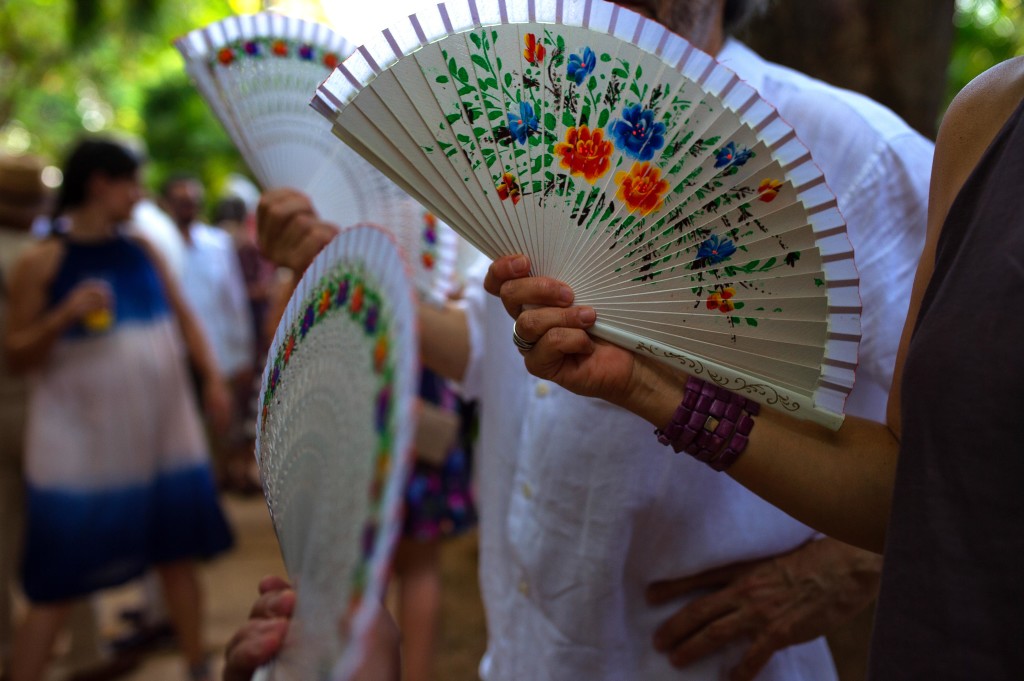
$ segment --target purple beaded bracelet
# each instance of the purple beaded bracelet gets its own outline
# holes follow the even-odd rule
[[[749,434],[754,424],[753,417],[759,413],[760,405],[738,394],[690,376],[686,384],[683,399],[666,427],[654,431],[662,445],[671,445],[677,453],[684,451],[718,471],[723,471],[733,464],[747,446]]]

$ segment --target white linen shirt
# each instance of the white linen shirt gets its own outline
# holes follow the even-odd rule
[[[185,299],[193,310],[213,349],[219,369],[224,377],[229,377],[250,366],[254,358],[254,332],[244,279],[231,236],[223,229],[199,223],[190,226],[190,242],[186,246],[181,285]]]
[[[796,548],[816,536],[812,530],[753,495],[729,477],[657,443],[649,423],[604,401],[580,397],[528,374],[511,340],[512,322],[498,300],[471,285],[464,303],[469,321],[472,356],[462,387],[465,395],[481,399],[481,427],[477,461],[482,590],[490,640],[479,674],[488,681],[668,680],[693,681],[725,678],[746,647],[738,643],[683,670],[674,669],[652,646],[653,632],[683,601],[653,608],[644,601],[645,588],[653,581],[683,577],[718,566],[769,556]],[[923,242],[932,144],[878,104],[765,61],[737,42],[730,39],[717,57],[773,102],[822,166],[848,224],[862,278],[864,338],[855,388],[847,403],[847,412],[882,420],[885,401],[917,261]],[[825,643],[822,639],[777,652],[758,678],[762,681],[826,681],[837,678]]]

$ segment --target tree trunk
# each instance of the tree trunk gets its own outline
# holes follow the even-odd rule
[[[945,99],[947,72],[954,32],[954,0],[775,0],[770,11],[747,27],[739,37],[762,56],[833,84],[863,93],[891,108],[922,134],[933,139]]]

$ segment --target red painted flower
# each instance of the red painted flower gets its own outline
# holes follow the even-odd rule
[[[387,337],[382,334],[378,339],[374,349],[374,364],[375,370],[378,374],[383,370],[387,357],[388,348]]]
[[[764,202],[770,202],[776,198],[783,183],[777,180],[766,178],[758,185],[758,199]]]
[[[331,52],[325,54],[323,58],[323,64],[328,68],[332,70],[336,68],[340,62],[338,55],[335,53]]]
[[[502,182],[496,188],[499,196],[502,201],[511,198],[513,205],[517,204],[521,198],[521,191],[515,175],[508,173],[504,173],[502,177]]]
[[[554,152],[561,157],[560,167],[569,170],[572,175],[581,175],[591,184],[607,173],[610,167],[610,159],[613,149],[612,142],[604,139],[604,134],[601,128],[592,130],[586,125],[578,127],[571,127],[567,130],[565,141],[555,145]]]
[[[735,301],[731,299],[735,296],[735,289],[731,287],[727,287],[720,292],[716,292],[707,298],[706,305],[709,310],[718,310],[724,313],[729,313],[735,309]]]
[[[272,47],[272,53],[277,56],[288,56],[288,45],[284,40],[278,39],[273,42]]]
[[[423,265],[426,269],[433,269],[435,262],[434,256],[428,251],[424,251],[421,255],[421,261]]]
[[[295,345],[295,338],[293,334],[288,337],[284,351],[284,359],[286,363],[288,361],[294,349]]]
[[[362,284],[358,284],[354,290],[351,301],[351,311],[354,313],[358,313],[362,308],[364,296],[364,288]]]
[[[546,53],[546,49],[542,44],[537,41],[536,35],[532,33],[527,33],[524,38],[525,48],[523,52],[524,57],[530,64],[539,64],[544,58]]]
[[[620,200],[632,211],[639,211],[642,215],[646,215],[661,207],[665,195],[668,191],[670,186],[667,180],[661,179],[660,170],[647,162],[641,163],[634,162],[629,172],[619,171],[615,176],[615,182],[620,186],[615,198]]]
[[[218,61],[225,66],[231,64],[235,58],[235,53],[230,47],[224,47],[219,50],[217,56]]]

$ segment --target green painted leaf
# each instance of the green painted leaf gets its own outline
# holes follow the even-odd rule
[[[637,79],[641,79],[643,74],[642,66],[638,64],[636,68],[635,76]]]
[[[475,137],[480,138],[487,134],[488,130],[482,127],[474,127],[473,132]]]
[[[564,109],[562,116],[562,124],[567,127],[571,127],[575,126],[576,122],[570,111]]]
[[[602,53],[599,58],[601,62],[602,62],[606,63],[611,61],[612,57],[607,53]]]
[[[447,114],[446,119],[449,124],[453,123],[461,118],[461,114],[458,113]]]
[[[627,72],[623,68],[617,67],[611,70],[612,75],[620,78],[625,79],[629,77]]]
[[[604,128],[607,124],[610,118],[610,110],[604,108],[599,115],[598,120],[597,127]]]
[[[548,112],[544,116],[544,124],[546,129],[550,130],[554,130],[557,125],[557,119],[553,113]]]
[[[475,90],[475,86],[466,84],[462,86],[457,92],[460,97],[464,97],[469,94],[473,93]]]
[[[531,167],[531,173],[538,173],[542,169],[543,161],[543,157],[538,155],[533,161]]]
[[[471,40],[478,48],[481,47],[481,40],[480,36],[474,33],[470,33],[470,37]]]
[[[465,67],[459,67],[457,73],[453,75],[455,75],[461,82],[465,83],[469,83],[469,73]]]
[[[490,70],[490,66],[487,62],[481,55],[477,54],[473,54],[471,57],[471,61],[478,66],[483,69],[489,72]]]
[[[591,76],[588,81],[588,89],[592,92],[598,88],[598,82],[596,76]]]
[[[511,74],[512,73],[505,73],[504,76],[505,87],[511,87],[513,82],[513,78]]]
[[[488,120],[493,121],[503,117],[504,113],[497,109],[491,109],[488,113]]]
[[[748,325],[752,327],[757,327],[758,323],[757,319],[751,318],[746,318],[745,320]]]
[[[443,75],[439,75],[435,79],[437,83],[442,84],[446,84],[450,82],[449,78],[447,76]]]

